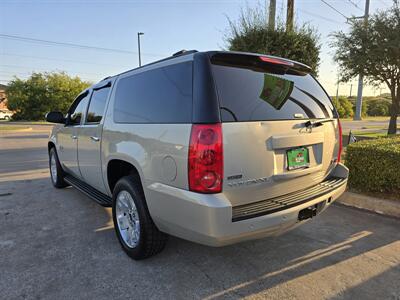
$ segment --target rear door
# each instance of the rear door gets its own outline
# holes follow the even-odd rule
[[[338,149],[336,145],[336,112],[328,96],[315,79],[310,75],[303,72],[292,72],[286,68],[281,68],[267,64],[259,66],[233,63],[225,63],[213,62],[212,70],[217,89],[223,126],[224,156],[224,192],[234,206],[272,198],[309,187],[319,183],[323,180],[334,165]],[[309,120],[314,121],[322,120],[326,122],[321,126],[313,128],[304,126]]]
[[[79,168],[85,182],[97,189],[105,193],[106,192],[102,175],[101,158],[101,144],[103,121],[106,105],[111,86],[111,81],[101,86],[93,89],[92,95],[89,103],[84,123],[79,130],[78,154]]]

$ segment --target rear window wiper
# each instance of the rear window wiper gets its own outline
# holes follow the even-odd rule
[[[238,120],[235,114],[229,109],[225,107],[220,107],[221,110],[224,110],[231,114],[235,122],[239,121]]]
[[[325,120],[312,121],[310,120],[305,123],[304,122],[305,127],[309,128],[313,128],[322,126],[324,123],[331,122],[332,122],[336,119],[323,119]]]

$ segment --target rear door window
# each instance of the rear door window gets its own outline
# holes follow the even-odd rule
[[[103,117],[104,112],[106,103],[110,89],[110,87],[105,87],[100,89],[96,90],[93,91],[92,96],[90,100],[89,107],[87,112],[86,123],[95,124],[100,123]]]
[[[192,114],[192,62],[185,62],[142,72],[126,77],[119,80],[116,87],[114,107],[114,120],[118,123],[190,123]]]
[[[333,106],[329,98],[316,80],[310,75],[285,75],[266,73],[249,69],[214,64],[212,67],[213,74],[216,84],[220,105],[222,121],[226,122],[235,121],[256,121],[306,119],[313,119],[332,118],[335,114]]]

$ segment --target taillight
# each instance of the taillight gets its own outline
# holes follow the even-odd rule
[[[221,123],[215,124],[196,124],[192,125],[189,149],[188,166],[189,190],[192,191],[202,193],[218,193],[222,191],[223,171],[223,156],[222,133]]]
[[[338,119],[338,133],[339,145],[339,149],[337,157],[337,162],[339,163],[341,160],[341,158],[343,147],[342,132],[342,128],[341,123],[338,117],[337,121]]]

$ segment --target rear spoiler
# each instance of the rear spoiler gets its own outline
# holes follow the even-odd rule
[[[310,73],[312,70],[310,67],[304,64],[290,60],[278,57],[260,54],[247,53],[241,52],[209,52],[210,59],[212,64],[222,65],[226,66],[244,68],[262,72],[266,72],[278,74],[287,74],[304,76]]]

